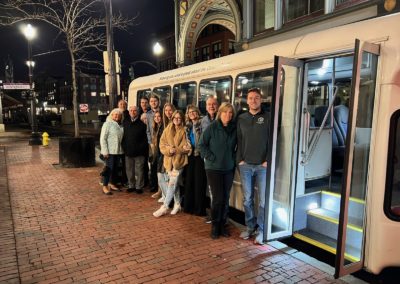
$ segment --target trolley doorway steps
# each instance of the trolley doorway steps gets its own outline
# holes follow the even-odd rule
[[[336,250],[338,230],[340,206],[340,195],[327,191],[319,191],[310,194],[304,195],[298,198],[296,205],[303,208],[304,212],[300,214],[303,220],[298,219],[297,226],[295,224],[295,230],[294,237],[315,246],[332,253],[336,255]],[[363,232],[363,223],[364,201],[350,197],[349,206],[345,258],[350,261],[354,262],[360,260]],[[313,204],[312,209],[307,204]]]

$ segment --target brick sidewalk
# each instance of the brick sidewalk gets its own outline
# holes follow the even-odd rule
[[[7,176],[5,147],[0,146],[0,283],[19,283],[19,279],[17,259],[13,226],[9,192],[8,189]]]
[[[270,246],[256,246],[250,241],[244,241],[239,238],[239,230],[231,226],[232,237],[213,240],[209,237],[210,225],[203,222],[203,218],[181,213],[173,217],[167,216],[157,219],[151,215],[160,205],[146,193],[142,195],[130,194],[123,192],[108,196],[102,194],[98,183],[100,167],[80,169],[67,169],[54,166],[58,161],[58,152],[56,140],[52,140],[50,148],[29,147],[26,141],[16,141],[8,143],[6,148],[8,184],[10,195],[18,260],[19,280],[23,283],[146,283],[261,283],[343,283],[322,271]],[[18,282],[13,237],[9,238],[12,229],[11,224],[2,218],[0,225],[0,233],[6,232],[6,238],[1,238],[0,283],[6,282],[6,276],[10,275],[9,283]],[[0,152],[0,178],[3,184],[5,171],[1,169],[4,164]],[[1,186],[1,209],[7,199],[4,194],[5,188]],[[6,250],[1,249],[6,242],[10,248]],[[2,216],[11,214],[8,208]]]

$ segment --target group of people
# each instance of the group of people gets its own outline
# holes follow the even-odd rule
[[[176,110],[172,104],[166,103],[161,111],[158,96],[152,93],[149,99],[141,98],[140,109],[136,106],[130,106],[127,113],[119,108],[112,111],[103,126],[100,137],[101,151],[108,169],[103,176],[103,192],[110,195],[112,190],[119,190],[115,184],[110,183],[117,158],[124,154],[125,167],[129,191],[143,192],[145,172],[148,159],[150,167],[150,187],[159,190],[151,196],[163,204],[152,214],[156,217],[160,217],[168,213],[172,199],[174,204],[170,214],[174,215],[182,210],[187,213],[202,216],[206,215],[208,189],[211,202],[211,235],[213,239],[230,236],[227,226],[230,192],[233,183],[235,168],[239,169],[243,189],[246,229],[239,236],[245,240],[255,235],[255,243],[262,245],[263,241],[268,139],[270,120],[269,113],[261,108],[261,93],[258,88],[248,90],[247,99],[249,110],[235,118],[235,108],[229,103],[223,103],[219,106],[216,97],[209,97],[206,101],[207,114],[201,118],[199,109],[194,105],[187,106],[185,115],[181,110]],[[257,216],[254,204],[256,188],[258,193],[258,201]],[[145,100],[149,101],[150,107],[148,110]]]

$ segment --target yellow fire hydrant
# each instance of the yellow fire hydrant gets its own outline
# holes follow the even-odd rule
[[[42,145],[44,146],[48,146],[49,144],[49,139],[50,141],[49,134],[46,132],[45,131],[42,135]]]

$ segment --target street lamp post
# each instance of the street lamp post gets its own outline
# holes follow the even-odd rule
[[[163,54],[164,50],[163,46],[158,42],[156,42],[153,46],[153,53],[157,58],[157,72],[160,72],[160,62],[159,57]]]
[[[3,84],[2,80],[0,80],[0,133],[5,131],[3,121],[3,116],[2,103],[3,95],[2,88],[3,88],[2,84]]]
[[[36,30],[31,24],[27,24],[23,30],[23,32],[27,40],[28,44],[28,59],[27,63],[29,72],[29,83],[30,87],[29,91],[31,100],[31,124],[32,130],[31,137],[29,141],[29,145],[41,145],[41,139],[40,135],[37,131],[38,128],[36,116],[36,99],[34,91],[33,72],[33,68],[35,64],[32,60],[32,49],[31,42],[36,36]]]
[[[111,0],[105,0],[106,20],[106,27],[107,45],[107,49],[109,64],[109,87],[110,85],[109,92],[109,105],[110,111],[117,106],[117,81],[116,76],[115,55],[113,37],[113,30],[112,21],[113,17]]]

